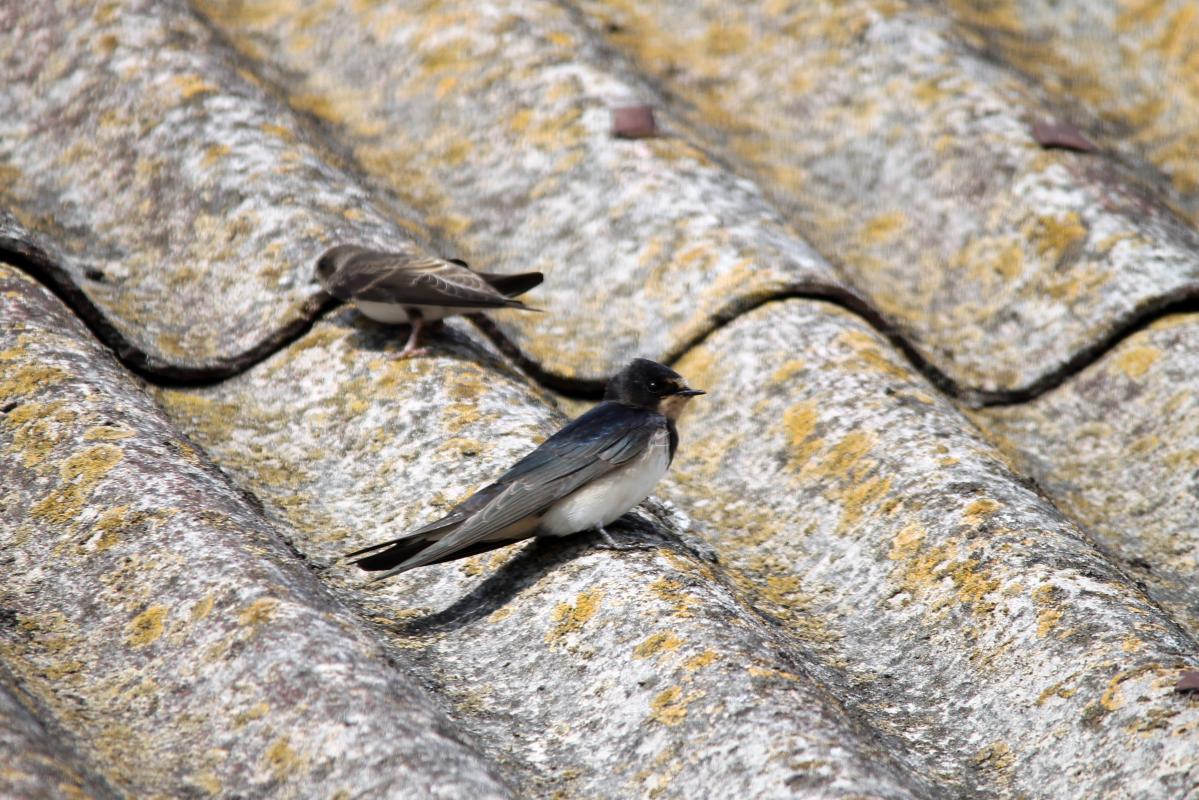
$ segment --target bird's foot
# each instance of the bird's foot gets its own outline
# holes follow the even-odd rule
[[[602,537],[610,549],[619,549],[619,547],[602,525],[598,525],[594,528]]]
[[[639,542],[622,545],[617,543],[606,530],[603,526],[597,526],[593,529],[599,533],[604,540],[605,544],[605,549],[617,551],[625,551],[649,549],[655,549],[653,544]]]
[[[418,347],[421,335],[426,326],[422,318],[418,316],[411,320],[411,331],[409,337],[400,353],[390,356],[390,360],[403,360],[427,355],[431,350],[426,347]]]
[[[393,361],[406,360],[412,358],[422,357],[427,355],[431,352],[431,348],[427,347],[412,348],[406,347],[401,351],[388,356],[388,358]]]

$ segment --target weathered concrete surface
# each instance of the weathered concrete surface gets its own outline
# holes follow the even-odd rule
[[[640,2],[577,0],[592,25],[671,94],[674,107],[784,207],[798,230],[882,311],[899,324],[922,353],[961,386],[987,390],[1033,390],[1128,320],[1177,292],[1199,292],[1199,236],[1140,185],[1132,171],[1103,155],[1041,149],[1030,134],[1034,121],[1055,115],[1030,83],[971,50],[957,35],[951,19],[926,5],[891,0],[803,3],[752,3],[733,6],[723,0],[648,0]]]
[[[1199,360],[1199,315],[1179,314],[1161,319],[1126,340],[1065,385],[1026,404],[974,413],[975,423],[1016,461],[1023,474],[1032,476],[1058,507],[1088,530],[1126,572],[1145,584],[1151,595],[1193,634],[1199,636],[1199,433],[1199,385],[1195,368]]]
[[[1049,4],[1019,0],[952,0],[947,7],[974,37],[971,43],[1034,77],[1059,102],[1106,145],[1135,160],[1147,160],[1167,176],[1181,206],[1192,220],[1199,223],[1199,68],[1199,6],[1192,0],[1072,1]]]
[[[203,12],[300,108],[328,123],[330,135],[346,144],[364,170],[425,213],[429,225],[454,241],[458,254],[479,268],[502,271],[541,270],[547,277],[530,302],[551,312],[544,316],[510,314],[500,318],[501,327],[544,369],[558,376],[595,380],[611,375],[633,356],[674,357],[720,320],[764,298],[803,289],[844,294],[843,281],[786,224],[756,186],[731,172],[680,125],[670,107],[565,8],[549,0],[456,1],[427,4],[381,4],[318,1],[294,3],[201,0]],[[652,104],[665,136],[633,142],[612,137],[611,107],[636,101]]]
[[[345,609],[335,602],[283,542],[281,531],[267,522],[194,445],[169,425],[158,408],[51,294],[21,273],[0,265],[0,550],[4,579],[0,584],[0,657],[19,681],[80,743],[82,754],[119,793],[135,797],[250,796],[304,797],[367,796],[507,797],[496,770],[464,743],[438,707]]]
[[[1199,789],[1199,766],[1193,747],[1199,707],[1171,691],[1183,668],[1199,662],[1199,647],[1069,520],[1011,473],[1000,454],[861,320],[828,304],[799,300],[765,305],[725,327],[676,365],[691,382],[710,391],[688,418],[689,446],[682,449],[662,494],[692,515],[697,531],[790,628],[832,665],[848,674],[852,694],[876,726],[902,740],[932,774],[972,781],[1002,797],[1177,798]]]
[[[107,786],[83,763],[71,746],[62,741],[61,735],[49,729],[44,720],[28,707],[31,701],[15,684],[7,670],[0,663],[0,797],[39,800],[62,797],[83,798],[108,798],[114,796]]]
[[[292,544],[349,603],[360,604],[396,647],[408,650],[428,680],[454,702],[457,716],[490,756],[519,777],[522,793],[531,797],[938,797],[937,785],[914,775],[894,740],[863,725],[859,711],[828,690],[837,674],[807,658],[806,647],[762,617],[722,573],[677,536],[670,522],[642,512],[638,522],[613,527],[623,543],[645,542],[646,549],[615,552],[599,548],[593,535],[557,543],[522,545],[368,584],[364,573],[337,560],[341,554],[423,523],[495,476],[563,422],[520,381],[454,332],[435,343],[434,357],[394,362],[379,356],[390,335],[347,311],[320,325],[294,346],[240,377],[203,390],[170,389],[158,393],[163,405],[184,429],[296,532]],[[692,433],[684,424],[683,448]]]
[[[391,248],[410,245],[421,232],[416,215],[377,190],[368,192],[304,124],[179,0],[133,0],[100,4],[63,2],[5,3],[0,11],[0,202],[40,244],[52,239],[67,278],[76,282],[133,349],[145,352],[147,367],[217,368],[312,312],[317,287],[309,283],[315,258],[330,244],[349,239]],[[0,235],[23,237],[9,225]]]

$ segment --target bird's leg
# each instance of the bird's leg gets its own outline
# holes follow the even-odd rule
[[[391,358],[398,360],[427,355],[430,349],[417,347],[419,339],[424,327],[424,322],[423,318],[417,315],[410,316],[411,333],[402,351]]]
[[[614,540],[602,525],[596,525],[593,529],[603,537],[606,545],[606,549],[621,551],[656,549],[660,544],[645,542],[636,542],[624,545],[617,544]]]
[[[596,525],[595,530],[601,535],[608,546],[612,549],[621,549],[606,530],[603,525]]]

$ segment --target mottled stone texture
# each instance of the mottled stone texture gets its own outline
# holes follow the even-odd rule
[[[79,285],[133,349],[144,351],[149,366],[218,367],[311,311],[313,260],[331,243],[348,238],[394,248],[413,245],[407,230],[420,231],[415,215],[379,192],[368,193],[290,110],[179,0],[115,3],[58,2],[6,3],[0,9],[0,208],[12,213],[37,243],[53,242],[61,270]]]
[[[545,316],[502,314],[501,326],[543,369],[567,378],[605,379],[633,355],[675,356],[720,320],[766,297],[807,289],[846,294],[836,273],[789,228],[756,186],[731,172],[696,140],[654,90],[610,53],[569,10],[549,0],[455,1],[432,4],[368,4],[351,2],[251,3],[205,0],[199,4],[214,22],[274,83],[283,87],[294,107],[315,113],[349,147],[364,170],[427,214],[428,223],[454,241],[454,254],[485,270],[544,270],[547,279],[529,301],[552,312]],[[634,142],[611,136],[611,107],[636,101],[653,104],[664,136]]]
[[[1199,797],[1199,697],[1173,691],[1180,673],[1199,669],[1199,418],[1193,373],[1199,349],[1194,161],[1194,5],[1177,0],[1085,3],[725,0],[508,0],[377,3],[360,0],[47,0],[0,5],[0,796],[40,797],[851,798],[1023,800]],[[431,520],[533,448],[632,354],[669,359],[705,395],[681,419],[682,447],[660,495],[611,527],[622,549],[609,550],[592,534],[513,547],[373,583],[339,556]],[[430,356],[392,361],[404,334],[332,306],[309,280],[316,254],[336,242],[434,251],[489,271],[544,270],[547,281],[527,298],[547,314],[496,313],[484,336],[460,318],[430,335]],[[612,107],[651,105],[661,135],[637,140],[613,136]],[[1032,135],[1038,123],[1074,122],[1094,152],[1046,149]],[[556,403],[544,386],[578,394]]]
[[[1063,386],[1026,404],[975,413],[975,422],[1017,461],[1023,473],[1032,476],[1062,510],[1081,523],[1127,572],[1145,585],[1152,596],[1195,636],[1199,636],[1199,377],[1199,315],[1181,314],[1167,317],[1130,337]]]
[[[929,4],[884,0],[731,4],[722,0],[578,0],[594,27],[672,94],[688,120],[789,212],[791,221],[877,308],[898,323],[919,350],[962,388],[990,392],[1034,389],[1137,314],[1179,292],[1199,293],[1199,236],[1140,184],[1134,172],[1108,156],[1041,149],[1030,135],[1034,121],[1055,116],[1033,85],[971,49]]]
[[[1072,116],[1108,146],[1133,159],[1147,161],[1165,174],[1183,210],[1194,221],[1199,221],[1199,69],[1199,5],[1193,0],[1073,0],[1049,4],[1035,0],[951,0],[946,7],[964,24],[974,45],[1037,79],[1060,105],[1063,116]]]
[[[1199,659],[1199,646],[1072,522],[1009,471],[1002,458],[859,318],[810,300],[774,303],[737,319],[684,358],[677,367],[711,395],[688,418],[689,446],[680,452],[666,496],[691,513],[697,529],[767,610],[772,604],[785,625],[844,678],[843,687],[877,727],[898,737],[929,774],[1008,797],[1182,797],[1199,785],[1193,741],[1199,707],[1171,691],[1183,668]]]
[[[59,797],[88,798],[109,798],[115,796],[104,783],[83,764],[72,747],[64,742],[62,734],[47,727],[46,720],[32,710],[33,700],[19,688],[6,669],[0,663],[0,797],[34,800],[48,800]]]
[[[526,545],[407,573],[382,584],[366,584],[366,574],[337,560],[339,555],[430,520],[494,477],[563,422],[521,382],[456,334],[440,343],[435,357],[396,363],[379,356],[389,334],[345,312],[249,373],[210,389],[160,391],[163,405],[185,430],[294,531],[291,544],[347,602],[361,608],[454,704],[457,716],[489,755],[517,776],[525,797],[771,797],[805,793],[830,797],[936,797],[929,784],[893,755],[894,741],[862,724],[856,707],[829,691],[825,667],[812,662],[805,648],[763,616],[693,540],[680,537],[666,512],[643,512],[612,529],[622,543],[644,548],[616,552],[598,547],[598,538],[588,533],[567,541]]]
[[[4,563],[0,595],[0,657],[18,682],[78,738],[83,757],[119,792],[132,797],[249,796],[309,797],[372,796],[506,797],[496,771],[457,735],[439,709],[351,613],[333,600],[283,542],[287,533],[269,524],[188,439],[171,427],[155,405],[52,295],[22,274],[0,265],[0,558]]]

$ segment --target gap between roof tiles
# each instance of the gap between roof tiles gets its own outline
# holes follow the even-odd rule
[[[1026,403],[1058,387],[1094,363],[1126,339],[1161,318],[1178,313],[1199,313],[1199,285],[1186,286],[1156,297],[1129,312],[1106,335],[1075,354],[1068,362],[1026,387],[1015,390],[983,390],[961,386],[919,352],[897,327],[857,294],[840,287],[817,283],[798,284],[782,291],[737,300],[714,316],[713,324],[660,359],[672,365],[725,326],[745,314],[772,303],[796,299],[829,302],[860,317],[886,338],[934,387],[952,399],[974,409]],[[34,277],[67,304],[124,366],[147,381],[160,386],[207,386],[241,374],[303,337],[319,319],[342,303],[319,290],[304,303],[295,319],[270,334],[251,349],[203,367],[183,367],[153,357],[128,341],[49,254],[34,244],[10,237],[0,237],[0,257]],[[596,400],[602,397],[606,380],[575,378],[548,371],[522,351],[490,318],[477,313],[468,317],[492,344],[539,385],[575,400]]]

